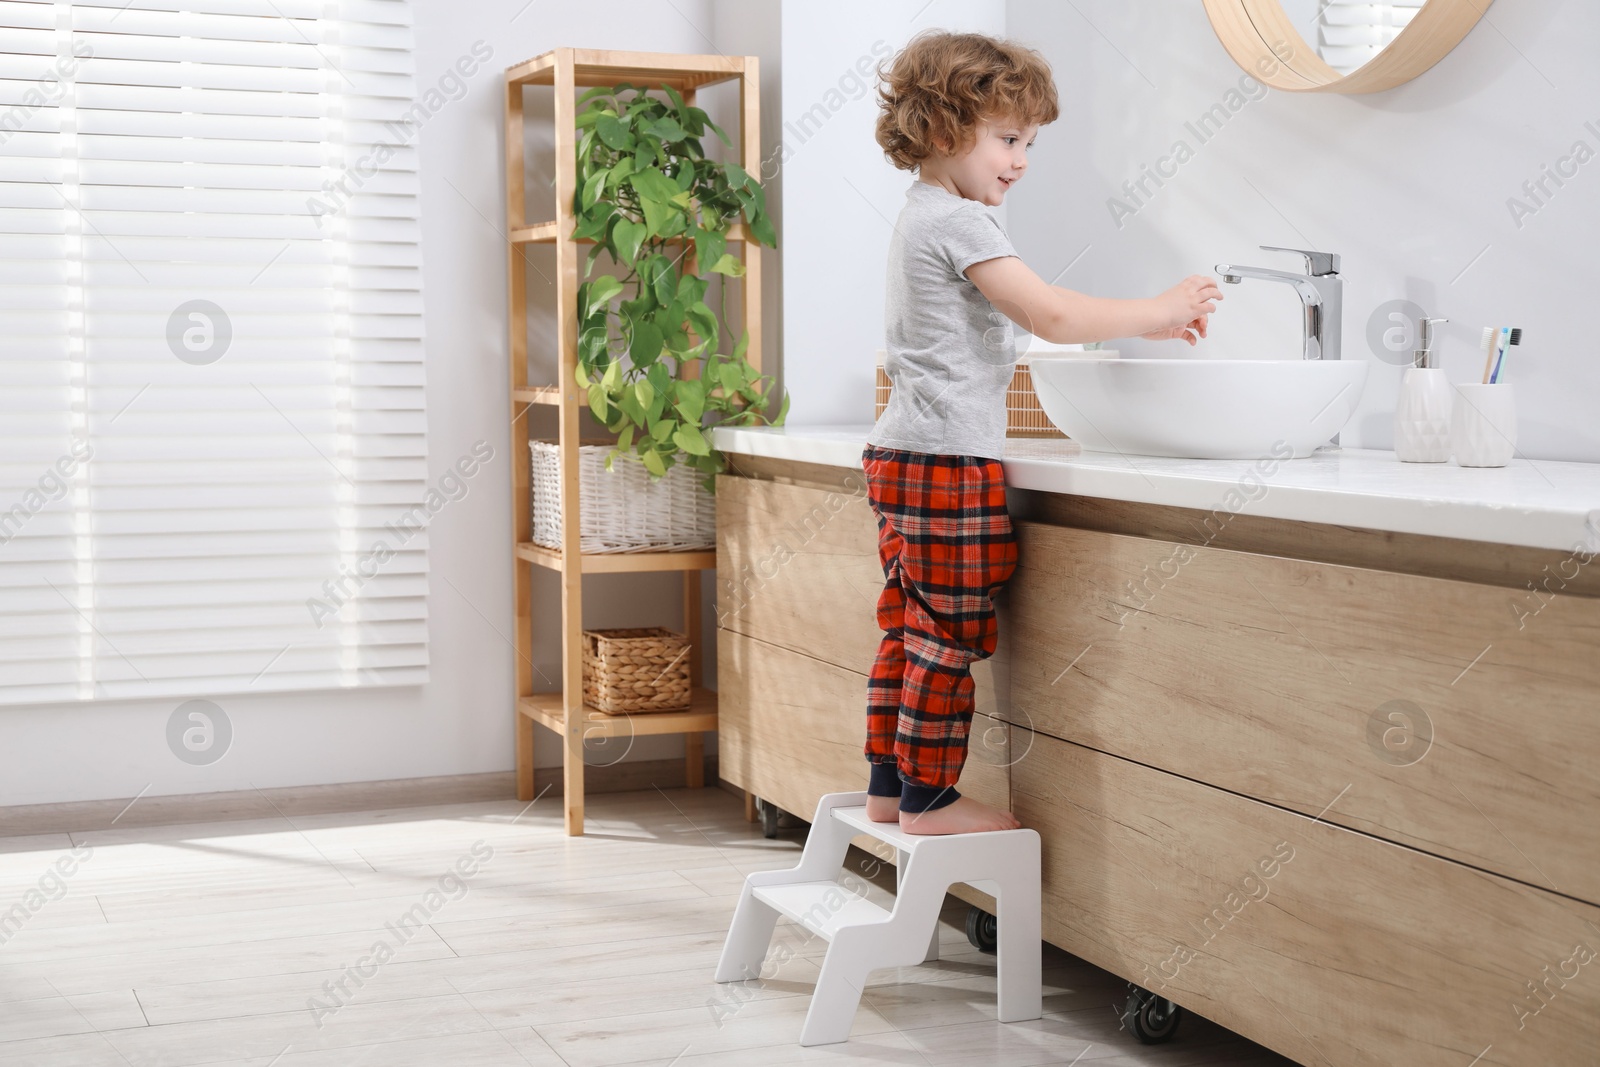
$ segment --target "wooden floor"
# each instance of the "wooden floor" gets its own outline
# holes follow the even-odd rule
[[[804,828],[767,841],[730,792],[710,788],[590,795],[584,838],[565,837],[558,797],[318,814],[301,806],[282,816],[0,837],[0,913],[16,919],[0,936],[0,1065],[152,1067],[215,1064],[285,1067],[465,1067],[469,1065],[725,1067],[819,1062],[949,1067],[1063,1064],[1264,1067],[1291,1064],[1201,1018],[1188,1016],[1173,1043],[1145,1048],[1120,1029],[1114,1008],[1127,994],[1119,979],[1046,945],[1045,1018],[1015,1025],[994,1022],[994,959],[970,948],[961,929],[966,907],[951,898],[941,929],[943,960],[918,967],[874,972],[849,1043],[805,1049],[796,1044],[825,943],[782,921],[773,944],[788,961],[768,979],[720,986],[710,980],[745,873],[795,864]],[[74,873],[57,881],[46,873],[77,846]],[[894,871],[886,866],[873,893],[887,897]],[[471,877],[450,876],[462,860]]]

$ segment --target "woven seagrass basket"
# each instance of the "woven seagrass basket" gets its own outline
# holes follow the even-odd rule
[[[1065,434],[1055,427],[1041,407],[1032,385],[1027,356],[1023,354],[1015,364],[1012,380],[1006,392],[1007,424],[1006,436],[1011,437],[1023,437],[1066,438]],[[889,401],[892,385],[884,366],[886,355],[884,350],[878,350],[876,371],[875,420],[881,416]]]
[[[604,461],[615,441],[604,444],[578,445],[580,552],[593,553],[715,549],[716,537],[716,499],[700,484],[703,474],[685,462],[676,462],[663,478],[655,482],[637,459],[619,454],[608,472]],[[561,454],[556,441],[530,439],[532,542],[558,550],[562,545]]]
[[[585,704],[609,714],[687,710],[691,702],[689,644],[686,635],[664,627],[583,630],[582,682]]]

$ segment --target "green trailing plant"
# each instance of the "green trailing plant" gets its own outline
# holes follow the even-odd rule
[[[681,458],[705,474],[706,490],[715,492],[715,475],[727,469],[723,455],[709,445],[709,425],[783,424],[790,403],[786,390],[775,418],[768,419],[770,376],[761,375],[745,358],[749,340],[747,329],[726,354],[721,350],[726,314],[726,285],[717,312],[704,301],[711,281],[681,268],[690,247],[701,271],[737,278],[746,273],[742,262],[726,250],[728,229],[740,219],[755,241],[773,248],[777,243],[760,184],[737,164],[706,159],[700,138],[709,129],[731,148],[727,135],[699,108],[688,105],[671,87],[662,86],[668,99],[650,96],[644,88],[623,84],[592,89],[579,98],[575,237],[595,239],[578,292],[579,351],[575,376],[596,418],[619,436],[605,463],[608,471],[617,455],[635,456],[656,481]],[[619,273],[589,277],[602,250],[609,253]]]

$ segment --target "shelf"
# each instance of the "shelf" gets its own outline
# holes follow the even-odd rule
[[[513,399],[518,402],[560,405],[560,386],[548,385],[513,389]],[[574,402],[587,406],[587,395],[584,391],[574,388],[571,398]]]
[[[581,727],[584,738],[594,736],[633,736],[710,731],[717,729],[717,692],[703,687],[692,687],[689,710],[669,712],[643,712],[614,715],[604,713],[585,703]],[[558,733],[565,734],[565,712],[562,692],[534,693],[518,700],[518,710],[520,714]]]
[[[546,221],[518,227],[513,227],[510,231],[510,240],[516,244],[539,243],[554,243],[559,235],[559,220],[548,220]]]
[[[622,83],[645,84],[651,88],[669,85],[680,92],[740,78],[745,70],[744,58],[719,55],[689,55],[585,49],[560,49],[547,52],[507,68],[506,79],[512,85],[554,85],[557,53],[570,50],[574,75],[574,84],[578,87],[610,86]]]
[[[580,568],[582,573],[716,570],[716,551],[708,550],[653,551],[602,553],[581,553]],[[559,572],[565,570],[562,551],[530,542],[524,542],[517,545],[516,554],[520,558]]]
[[[511,228],[510,239],[515,244],[540,244],[555,243],[559,236],[559,220],[548,220],[540,222]],[[743,223],[733,223],[725,235],[727,241],[748,241],[752,239]],[[597,240],[593,237],[576,238],[578,244],[594,244]]]
[[[508,346],[511,444],[516,461],[511,468],[516,697],[514,705],[517,797],[528,802],[537,798],[534,758],[535,723],[561,733],[563,805],[568,836],[583,834],[585,735],[681,734],[686,787],[705,787],[703,733],[717,727],[716,694],[701,687],[704,649],[697,641],[688,650],[692,706],[686,711],[609,716],[587,706],[568,715],[562,693],[535,693],[534,630],[549,625],[560,631],[562,687],[572,699],[582,671],[581,627],[586,572],[681,574],[684,633],[702,632],[703,573],[718,566],[715,549],[565,553],[532,541],[532,482],[526,454],[535,439],[559,446],[563,475],[572,476],[583,444],[615,447],[615,435],[586,440],[588,393],[575,385],[580,362],[576,310],[585,256],[602,246],[593,238],[574,238],[577,149],[584,133],[575,122],[582,90],[625,83],[650,91],[666,86],[680,92],[685,105],[695,106],[698,88],[721,83],[737,116],[737,160],[748,174],[760,178],[760,59],[755,56],[701,55],[557,48],[506,68],[504,151]],[[745,358],[759,374],[761,367],[763,255],[748,228],[731,220],[723,245],[743,266],[737,282],[739,319],[749,336]],[[542,349],[553,340],[555,383],[529,383],[529,277],[536,269],[554,291],[556,316],[540,328]],[[554,147],[555,181],[529,180],[524,164],[530,121],[542,126]],[[559,613],[535,609],[533,565],[559,573]],[[692,236],[679,233],[668,252],[701,271],[709,265],[693,263]],[[576,506],[565,510],[563,542],[578,547]],[[558,428],[553,440],[534,412],[534,405],[550,405]],[[537,270],[529,245],[551,248],[554,270]],[[524,92],[527,85],[551,86],[550,95]],[[549,115],[527,114],[531,98],[543,97],[535,107]],[[683,374],[697,377],[700,362],[690,361]],[[737,395],[726,405],[737,411],[747,403]],[[725,395],[719,382],[709,395]]]
[[[512,393],[513,400],[518,403],[548,404],[557,407],[560,403],[559,385],[545,385],[543,386],[526,386],[513,388]],[[577,406],[587,407],[588,403],[587,392],[574,384],[570,397]],[[721,398],[726,394],[720,385],[711,389],[708,395],[713,398]],[[589,440],[583,443],[615,444],[615,438]],[[738,406],[746,406],[749,402],[736,395],[734,403]]]

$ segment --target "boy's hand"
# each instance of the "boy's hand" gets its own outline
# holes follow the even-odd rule
[[[1140,335],[1145,339],[1156,340],[1183,339],[1191,346],[1198,344],[1194,332],[1201,338],[1206,337],[1207,325],[1207,316],[1202,316],[1182,326],[1165,329]]]
[[[1215,280],[1203,275],[1192,275],[1156,298],[1170,325],[1141,335],[1145,339],[1157,340],[1182,339],[1192,346],[1198,343],[1195,334],[1202,339],[1207,335],[1208,316],[1216,310],[1213,302],[1224,299]]]

